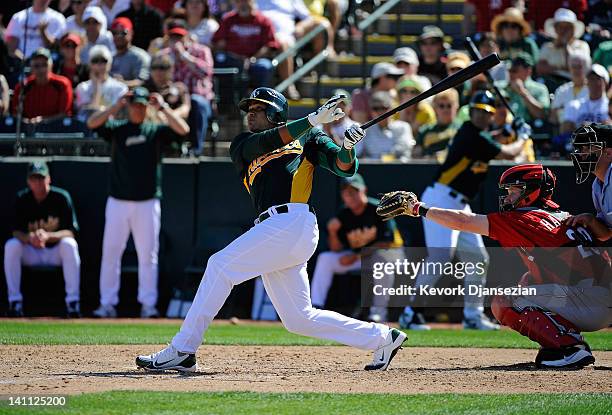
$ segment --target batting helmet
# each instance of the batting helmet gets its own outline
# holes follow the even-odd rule
[[[577,129],[573,132],[571,137],[574,151],[570,154],[573,162],[576,173],[576,182],[580,184],[586,181],[591,173],[595,172],[595,167],[605,148],[611,147],[612,137],[612,126],[592,123],[592,124],[583,126]]]
[[[474,94],[469,104],[469,108],[481,109],[485,111],[493,114],[496,112],[495,105],[495,98],[492,93],[487,90],[483,91],[479,91]]]
[[[525,164],[512,167],[505,171],[500,178],[499,183],[499,188],[505,190],[511,187],[519,186],[522,187],[521,195],[512,203],[508,203],[505,201],[507,194],[500,196],[499,201],[499,207],[500,211],[508,211],[522,207],[535,206],[548,208],[554,210],[558,209],[559,205],[553,202],[551,198],[556,184],[556,177],[551,170],[540,164]]]
[[[239,108],[243,111],[248,112],[249,105],[255,102],[259,102],[266,105],[265,113],[268,120],[271,123],[278,126],[286,123],[288,115],[288,103],[286,99],[282,94],[271,88],[265,87],[259,87],[254,90],[248,98],[242,99],[239,104]]]

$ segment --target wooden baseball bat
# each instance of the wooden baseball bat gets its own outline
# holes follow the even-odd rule
[[[469,66],[448,77],[443,79],[434,85],[428,90],[369,121],[360,126],[362,129],[366,129],[386,118],[408,107],[416,104],[426,99],[443,91],[456,86],[487,70],[501,62],[497,54],[493,53],[486,57],[475,62]]]
[[[494,91],[497,95],[502,103],[508,110],[512,114],[513,118],[516,118],[515,114],[505,97],[501,93],[497,86],[496,87],[495,82],[488,70],[483,72]],[[468,35],[465,40],[466,48],[473,60],[477,60],[482,59],[482,57],[472,40]]]

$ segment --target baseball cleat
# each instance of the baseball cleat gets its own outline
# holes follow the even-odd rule
[[[463,328],[470,330],[476,330],[491,331],[500,330],[500,325],[492,321],[484,314],[480,314],[479,316],[472,318],[464,318],[463,323]]]
[[[431,326],[427,325],[424,317],[422,313],[413,311],[409,312],[404,311],[400,316],[398,322],[401,329],[413,330],[418,331],[424,331],[431,330]]]
[[[80,305],[79,301],[72,301],[67,303],[66,304],[66,317],[69,318],[81,318]]]
[[[8,314],[7,312],[8,317],[13,317],[15,318],[24,317],[23,309],[23,305],[22,301],[13,301],[9,303],[9,307]]]
[[[136,358],[136,365],[140,368],[153,371],[175,370],[183,372],[195,372],[197,368],[196,358],[195,354],[184,353],[177,350],[171,345],[158,352],[150,355],[141,355]]]
[[[543,369],[580,369],[586,366],[594,364],[595,360],[588,345],[586,344],[578,344],[580,345],[571,346],[558,349],[553,349],[541,348],[538,353],[535,360],[536,367]]]
[[[141,309],[140,317],[145,319],[148,318],[159,318],[160,316],[158,310],[153,306],[147,306],[143,305]]]
[[[365,366],[365,370],[386,370],[397,352],[401,347],[403,343],[407,338],[407,335],[398,329],[391,329],[388,334],[386,340],[385,345],[374,351],[373,362]]]
[[[102,318],[115,318],[117,317],[117,313],[115,307],[111,305],[99,305],[101,306],[97,309],[93,311],[93,317]]]

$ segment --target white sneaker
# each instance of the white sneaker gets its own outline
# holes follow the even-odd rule
[[[193,372],[197,371],[197,366],[195,354],[183,353],[178,351],[171,345],[158,352],[150,355],[141,355],[136,357],[136,365],[140,368],[153,371],[174,370],[185,372]]]
[[[115,307],[111,305],[100,305],[97,309],[93,311],[93,316],[99,318],[115,318],[117,317],[117,313]]]
[[[386,370],[397,352],[401,347],[404,341],[407,339],[407,335],[398,329],[391,329],[386,338],[385,345],[374,351],[373,361],[369,364],[365,366],[365,370]]]
[[[500,325],[499,325],[492,321],[484,314],[480,314],[479,316],[472,318],[464,318],[463,323],[463,328],[466,329],[480,330],[487,331],[491,331],[500,330]]]
[[[140,317],[145,319],[148,318],[159,318],[159,313],[157,309],[153,306],[149,306],[143,305],[141,309]]]

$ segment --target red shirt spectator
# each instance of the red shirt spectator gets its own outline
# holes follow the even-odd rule
[[[474,6],[476,19],[476,32],[487,32],[490,30],[492,19],[497,15],[502,13],[507,8],[513,6],[514,0],[467,0],[466,2],[471,4]]]
[[[31,65],[33,74],[26,79],[24,94],[23,118],[46,117],[50,117],[64,114],[67,115],[72,115],[73,92],[71,81],[67,78],[63,76],[54,74],[51,71],[52,62],[50,57],[50,53],[47,49],[41,48],[32,54],[32,58]],[[15,89],[11,104],[11,109],[13,113],[17,112],[19,95],[22,85],[18,84]]]
[[[564,8],[572,10],[577,16],[578,20],[583,21],[587,7],[587,0],[548,0],[544,1],[530,1],[527,9],[525,18],[532,24],[537,31],[542,30],[546,19],[553,17],[555,11],[560,8]]]
[[[260,12],[256,12],[248,17],[242,17],[234,10],[226,15],[223,19],[218,30],[213,37],[213,45],[221,41],[225,41],[225,51],[244,57],[251,57],[263,47],[266,46],[271,49],[278,49],[279,45],[275,37],[272,22]]]

